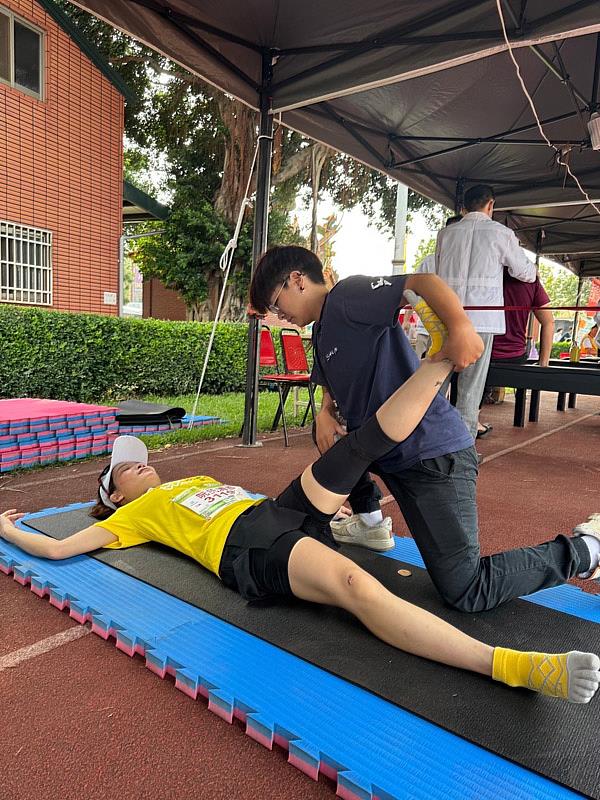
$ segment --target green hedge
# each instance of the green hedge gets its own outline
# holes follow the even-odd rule
[[[88,314],[67,313],[0,304],[0,397],[33,396],[87,402],[119,399],[153,393],[170,395],[196,391],[213,323],[172,322],[155,320],[135,320]],[[244,390],[248,325],[240,323],[219,323],[202,391],[211,394]]]
[[[553,343],[551,351],[551,358],[559,358],[560,353],[569,352],[571,345],[571,341],[565,342]],[[539,350],[539,343],[538,348]]]

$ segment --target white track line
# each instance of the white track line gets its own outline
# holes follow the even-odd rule
[[[84,626],[78,626],[49,637],[0,657],[0,673],[4,670],[12,668],[26,661],[51,651],[59,647],[88,635],[91,633],[91,629]]]
[[[592,417],[597,416],[597,412],[592,412],[569,422],[559,427],[543,433],[529,439],[525,441],[484,457],[483,464],[527,446],[571,427],[583,421]]]
[[[515,451],[523,448],[540,440],[571,427],[585,420],[598,415],[598,412],[592,412],[569,422],[559,427],[533,437],[510,447],[484,457],[481,464],[484,464]],[[393,502],[394,499],[392,495],[387,495],[382,498],[379,505],[383,506]]]

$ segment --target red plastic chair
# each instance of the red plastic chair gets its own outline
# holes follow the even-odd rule
[[[309,396],[309,401],[301,425],[305,425],[309,409],[311,410],[314,420],[316,413],[313,385],[310,380],[310,370],[303,341],[297,329],[290,328],[282,328],[280,332],[281,345],[284,363],[284,374],[281,378],[286,380],[287,391],[284,389],[284,402],[287,397],[290,389],[294,387],[307,388]]]
[[[308,365],[300,337],[296,337],[301,347],[304,359],[302,372],[296,372],[296,366],[299,362],[299,355],[294,342],[290,350],[290,369],[283,373],[279,369],[279,365],[270,327],[261,325],[259,359],[259,368],[269,368],[275,371],[259,375],[259,386],[274,385],[279,393],[279,404],[273,422],[271,430],[275,431],[281,418],[284,435],[285,447],[289,446],[289,440],[286,420],[284,410],[286,401],[291,389],[296,386],[309,387],[310,406],[314,417],[315,413],[314,396],[308,373]],[[285,355],[286,365],[289,363]],[[282,348],[284,347],[282,336]],[[308,413],[308,409],[303,424]]]

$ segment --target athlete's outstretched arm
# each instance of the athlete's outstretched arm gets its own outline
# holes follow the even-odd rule
[[[102,527],[93,525],[62,540],[57,540],[43,534],[30,534],[18,529],[13,523],[25,515],[23,513],[19,513],[13,508],[0,514],[0,538],[5,540],[17,546],[24,551],[35,556],[57,560],[66,558],[95,550],[113,542],[117,541],[117,537]]]

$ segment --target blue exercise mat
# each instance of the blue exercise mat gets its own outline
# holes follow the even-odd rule
[[[264,681],[265,675],[269,675],[271,679],[269,683],[272,692],[279,688],[279,680],[287,677],[287,672],[284,676],[275,665],[279,663],[278,659],[282,659],[288,665],[287,659],[293,659],[292,663],[303,664],[302,670],[310,666],[287,654],[283,653],[276,649],[277,657],[269,650],[270,655],[266,656],[267,660],[263,662],[263,669],[258,668],[258,661],[256,664],[257,670],[251,670],[252,674],[246,674],[246,676],[240,685],[244,687],[244,691],[240,693],[235,687],[237,683],[233,680],[233,688],[230,681],[204,681],[197,676],[203,673],[195,668],[191,669],[188,665],[194,663],[196,658],[200,658],[200,652],[205,646],[204,636],[208,635],[205,630],[206,626],[216,625],[218,630],[222,630],[219,626],[223,624],[207,615],[212,622],[207,622],[205,617],[194,618],[188,623],[186,614],[181,618],[182,609],[187,609],[191,614],[201,613],[196,609],[192,609],[184,603],[177,601],[172,598],[167,598],[159,592],[153,602],[159,598],[161,603],[166,603],[168,607],[152,609],[153,624],[147,625],[147,612],[143,612],[149,599],[146,595],[147,591],[156,592],[156,590],[138,583],[128,584],[131,579],[126,576],[113,571],[86,557],[81,557],[64,562],[55,563],[42,561],[33,558],[33,580],[32,585],[40,591],[44,591],[44,586],[48,586],[38,574],[39,570],[46,574],[48,569],[58,570],[60,566],[66,567],[61,572],[61,579],[56,585],[56,575],[53,575],[51,581],[55,586],[52,590],[55,601],[60,604],[67,595],[71,598],[71,606],[75,613],[83,617],[89,612],[96,621],[96,625],[99,631],[113,630],[124,649],[136,649],[145,651],[150,665],[154,666],[159,672],[163,669],[169,669],[169,664],[179,677],[181,687],[193,694],[205,688],[211,692],[213,706],[215,710],[220,710],[225,716],[235,708],[242,715],[247,712],[246,706],[256,710],[263,719],[271,720],[271,727],[258,723],[253,713],[251,716],[253,721],[249,720],[248,724],[253,733],[259,738],[263,736],[282,736],[276,732],[279,730],[296,732],[296,728],[286,727],[285,723],[281,721],[285,717],[265,716],[261,710],[266,707],[244,701],[233,700],[232,698],[251,697],[254,690],[250,685],[246,692],[246,684],[255,680]],[[463,788],[462,792],[456,793],[457,787],[452,788],[445,785],[443,777],[439,795],[437,795],[439,763],[436,769],[435,791],[430,782],[431,776],[422,775],[422,780],[429,785],[427,789],[419,790],[411,784],[411,788],[408,794],[398,793],[398,786],[395,791],[390,792],[389,788],[384,789],[377,776],[369,779],[371,786],[370,792],[373,790],[373,786],[377,786],[387,793],[377,795],[382,797],[397,796],[414,796],[433,797],[437,796],[452,797],[482,797],[496,784],[495,797],[529,797],[572,796],[571,793],[564,794],[562,789],[547,782],[530,773],[521,770],[517,767],[501,760],[495,768],[499,771],[495,780],[490,780],[489,776],[484,779],[481,774],[481,764],[486,763],[491,756],[486,753],[478,767],[472,767],[473,771],[470,776],[479,786],[478,790],[468,788],[470,784],[466,780],[466,773],[462,773],[461,779]],[[500,691],[503,696],[517,696],[522,716],[537,719],[538,724],[549,723],[551,731],[559,727],[570,726],[567,712],[573,711],[574,707],[568,707],[564,704],[538,697],[525,692],[512,692],[504,687],[496,686],[477,676],[467,676],[486,686],[489,691],[493,691],[492,687]],[[335,708],[331,709],[331,703],[336,707],[337,697],[330,698],[326,695],[321,695],[321,689],[315,686],[315,674],[322,675],[324,680],[323,691],[327,692],[333,678],[318,670],[314,673],[315,668],[311,666],[306,674],[308,683],[302,690],[295,684],[293,697],[301,697],[304,693],[312,698],[314,693],[318,694],[320,700],[311,699],[310,703],[316,707],[320,704],[324,706],[322,724],[325,729],[327,725],[331,726],[336,713]],[[323,757],[323,753],[329,754],[329,750],[322,747],[312,739],[301,736],[305,741],[302,747],[290,747],[293,758],[299,758],[309,771],[315,768],[315,763],[325,772],[334,768],[332,764],[347,766],[351,762],[337,759],[331,755],[328,759]],[[413,729],[415,725],[418,727],[424,725],[425,739],[422,745],[411,739],[406,743],[410,753],[404,753],[403,757],[408,758],[413,755],[423,758],[423,766],[431,762],[432,754],[424,752],[428,749],[427,742],[431,740],[432,744],[438,740],[441,735],[443,739],[449,735],[433,727],[434,734],[427,724],[408,713],[409,724],[403,716],[403,725],[409,725],[406,729],[411,731],[410,736],[413,737]],[[381,728],[381,740],[377,739],[378,734],[373,733],[374,729],[370,728],[369,715],[364,718],[363,730],[359,737],[360,753],[355,754],[355,757],[361,756],[366,744],[366,739],[374,735],[377,749],[383,747],[385,751],[384,760],[393,756],[386,748],[391,748],[395,754],[398,743],[396,739],[402,740],[405,735],[395,731],[394,735],[389,739],[387,727]],[[446,671],[446,682],[455,680],[455,676],[463,676],[467,674],[458,671],[429,664],[421,660],[400,654],[404,658],[417,665],[418,674],[417,679],[418,683],[426,688],[435,685],[431,675],[427,674],[429,666]],[[84,585],[76,585],[77,591],[59,591],[56,587],[63,583],[68,571],[77,567],[89,571],[91,563],[93,576],[89,574],[82,578]],[[373,703],[373,724],[378,725],[378,720],[386,720],[389,713],[396,719],[395,715],[400,709],[391,710],[390,704],[367,693],[363,693],[366,697],[373,698],[369,701],[361,699],[361,703]],[[569,779],[571,762],[578,760],[586,762],[586,755],[585,746],[581,747],[581,734],[578,730],[578,759],[571,757],[561,762],[561,780]],[[360,635],[365,634],[367,640],[376,644],[380,644],[357,626],[355,631],[350,621],[344,619],[342,622],[350,640],[350,647],[352,647],[352,637],[360,630]],[[460,691],[449,693],[449,686],[445,686],[443,695],[447,700],[450,696],[461,699],[455,702],[455,706],[462,705],[465,688],[459,679],[456,688]],[[375,662],[382,661],[381,657],[377,654],[373,659],[368,653],[361,650],[358,654],[358,658],[363,662],[367,662],[367,668]],[[400,662],[394,663],[390,671],[399,674],[404,682],[411,679],[402,668]],[[381,565],[387,562],[387,566],[395,571],[395,563],[389,559],[383,559],[379,556],[373,556],[369,554],[364,554]],[[489,705],[485,703],[482,712],[482,722],[489,727],[491,714]],[[213,580],[219,594],[228,596],[230,595],[239,600],[236,596],[226,590],[210,575],[203,573]],[[552,736],[549,741],[546,735],[542,739],[545,749],[552,749],[558,745]],[[316,623],[322,621],[319,607],[305,605],[310,612],[317,611]],[[551,706],[556,711],[560,706],[561,712],[557,719],[549,719],[547,714],[551,712]],[[262,616],[272,614],[273,609],[255,609],[254,613]],[[163,627],[163,620],[169,620],[169,624],[175,622],[174,629],[171,633]],[[286,618],[288,629],[292,613],[296,615],[295,611],[288,609],[283,612]],[[113,597],[117,586],[119,590],[118,594],[127,587],[127,596],[117,598]],[[351,739],[356,736],[356,732],[352,733],[357,724],[356,719],[352,724],[353,728],[347,730],[347,734]],[[373,755],[368,747],[369,754],[364,763],[377,765],[378,761],[372,761]],[[89,603],[82,602],[80,595],[89,595],[90,591],[94,594]],[[516,741],[523,740],[524,733],[519,729],[514,731]],[[255,665],[251,658],[242,664],[242,669],[247,673],[249,664]],[[489,615],[480,615],[476,617],[467,617],[460,615],[464,619],[471,620],[487,618]],[[337,741],[341,733],[336,727],[331,739]],[[174,615],[171,603],[179,604],[179,614]],[[588,775],[591,768],[595,769],[596,760],[587,763]],[[227,662],[223,662],[224,674],[229,674],[230,666]],[[396,659],[398,652],[386,647],[392,654],[392,662]],[[576,712],[590,712],[592,708],[577,708]],[[246,635],[239,631],[235,634],[231,632],[231,636],[239,635],[245,640]],[[270,648],[264,642],[256,643],[257,648],[265,647]],[[585,723],[585,717],[577,716],[576,721]],[[552,759],[560,758],[560,753],[552,753]],[[597,787],[597,781],[592,772],[591,779],[596,781],[592,788]],[[315,628],[312,620],[308,627],[308,631]],[[345,641],[344,648],[340,648],[338,643],[335,650],[343,650],[347,646]],[[356,796],[371,797],[370,793],[366,794],[357,794]],[[120,551],[113,554],[123,556],[126,551]],[[283,697],[282,704],[282,711],[286,706],[286,701]],[[40,524],[35,519],[31,518],[31,524]],[[31,557],[23,557],[27,562],[32,563]],[[0,551],[4,549],[6,543],[2,542],[0,546]],[[415,779],[420,775],[417,768],[414,774]],[[467,750],[473,746],[463,743]],[[117,607],[113,607],[115,599],[118,600]],[[336,691],[342,691],[336,682]],[[302,748],[307,751],[301,758]],[[489,692],[485,691],[485,697],[489,699]],[[97,573],[98,568],[107,574]],[[276,681],[273,685],[273,675],[277,676]],[[404,543],[400,540],[398,547],[402,547]],[[402,774],[405,774],[406,767],[402,767]],[[321,754],[318,758],[314,757],[316,752]],[[439,761],[439,753],[435,759],[437,764]],[[474,748],[477,752],[483,753],[479,748]],[[487,766],[483,769],[486,774],[489,767]],[[223,687],[225,683],[229,686],[228,690]],[[93,582],[94,586],[88,586],[89,582]],[[307,743],[311,744],[312,749],[307,747]],[[440,699],[434,697],[436,704]],[[458,746],[455,741],[451,747]],[[303,607],[299,610],[304,613],[305,609]],[[346,691],[350,691],[353,687],[348,687]],[[402,554],[405,558],[409,553]],[[415,583],[411,577],[410,583]],[[600,603],[597,602],[597,607],[600,608]],[[250,641],[256,641],[250,636]],[[389,787],[389,782],[383,781]],[[265,665],[272,665],[271,669]],[[369,775],[373,770],[369,768]],[[19,573],[18,564],[15,564]],[[556,616],[563,617],[562,613]],[[312,761],[309,756],[312,752]],[[108,592],[108,597],[103,593]],[[138,551],[142,548],[134,548]],[[133,610],[133,614],[127,613]],[[299,709],[293,709],[295,713]],[[456,737],[450,737],[452,741]],[[596,796],[590,792],[590,796]],[[233,665],[231,669],[235,672]],[[450,772],[454,775],[452,768]],[[108,588],[105,581],[108,581]],[[188,635],[191,637],[188,642]],[[506,786],[506,793],[503,792]],[[230,626],[226,626],[228,631]],[[287,702],[289,706],[289,696]],[[435,744],[436,749],[439,744]],[[478,782],[483,779],[483,783]],[[483,787],[487,785],[487,790]],[[580,792],[583,787],[579,787]],[[314,766],[310,767],[311,762]],[[362,774],[358,771],[357,775]],[[343,686],[349,686],[342,683]],[[516,774],[518,778],[514,779]],[[31,515],[35,517],[39,515]],[[583,726],[579,725],[579,729]]]

